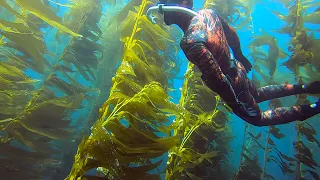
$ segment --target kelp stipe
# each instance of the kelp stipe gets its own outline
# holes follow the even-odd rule
[[[246,122],[245,123],[243,138],[241,147],[240,158],[240,162],[235,174],[233,178],[238,180],[239,179],[259,179],[261,172],[261,168],[258,162],[259,158],[256,154],[257,154],[259,149],[263,149],[263,147],[258,140],[262,137],[261,131],[257,134],[255,134],[255,127]],[[248,16],[235,28],[238,30],[247,27],[247,29],[251,31],[252,37],[256,37],[256,33],[254,30],[254,25],[252,15],[253,8],[248,6],[254,4],[257,2],[247,1],[244,6],[247,8],[246,13]],[[262,84],[257,79],[257,72],[254,70],[257,68],[256,61],[253,61],[253,81],[254,85],[258,85]],[[255,52],[257,51],[258,47],[253,46],[253,47],[248,46]]]
[[[307,1],[295,0],[285,6],[289,9],[289,13],[286,17],[277,12],[273,11],[277,16],[286,22],[285,27],[278,29],[277,32],[280,33],[289,34],[292,38],[292,45],[288,48],[292,53],[288,60],[282,65],[284,65],[295,74],[297,83],[301,83],[314,80],[319,80],[320,76],[320,72],[315,72],[314,69],[319,70],[319,65],[318,60],[320,56],[319,52],[320,48],[313,34],[308,35],[306,31],[315,31],[304,28],[304,23],[314,23],[314,20],[317,13],[306,14],[306,11],[310,8],[317,6],[318,4]],[[316,172],[316,168],[319,166],[313,156],[312,151],[303,143],[304,136],[308,142],[316,142],[315,145],[319,146],[320,144],[316,139],[316,131],[311,124],[310,120],[307,122],[296,122],[297,137],[297,141],[293,143],[296,152],[295,157],[297,162],[296,177],[300,179],[306,176],[311,176],[315,178],[319,178],[319,176]],[[299,95],[297,100],[297,104],[302,104],[310,103],[305,99],[308,97]],[[284,0],[282,3],[285,4]]]
[[[232,25],[237,30],[247,29],[251,31],[254,36],[252,18],[251,14],[253,10],[253,6],[258,2],[256,1],[244,1],[230,0],[226,1],[216,0],[207,0],[204,7],[207,8],[211,8],[218,12],[219,16],[220,16],[226,21]],[[238,168],[232,178],[239,179],[246,178],[250,178],[257,179],[260,177],[261,169],[258,163],[258,157],[253,154],[259,150],[259,144],[258,140],[262,134],[254,135],[253,133],[249,133],[250,136],[247,135],[250,129],[254,129],[255,128],[245,122],[244,137],[243,142],[241,148],[240,159],[240,163]],[[248,169],[249,168],[252,170],[248,171]]]
[[[320,55],[318,50],[320,49],[317,42],[318,40],[314,38],[313,30],[306,29],[304,26],[304,18],[306,18],[307,22],[310,21],[309,17],[312,17],[305,12],[310,8],[317,6],[311,2],[307,2],[296,0],[291,3],[286,5],[287,8],[290,8],[288,16],[285,16],[275,11],[271,11],[275,14],[281,19],[285,21],[286,25],[281,28],[275,31],[282,34],[287,34],[291,36],[292,45],[287,48],[292,54],[289,59],[283,65],[285,66],[295,74],[297,81],[301,75],[304,79],[306,76],[302,73],[301,69],[304,65],[309,64],[313,66],[319,70],[319,63],[315,61]],[[313,32],[308,36],[307,31]],[[319,73],[317,76],[320,77]]]
[[[169,97],[165,91],[167,84],[167,78],[164,70],[161,69],[165,60],[158,52],[166,50],[166,45],[168,41],[172,42],[171,37],[157,25],[153,25],[144,15],[146,7],[151,2],[143,0],[137,12],[129,11],[127,18],[121,25],[122,33],[121,39],[124,43],[124,50],[121,64],[112,80],[113,84],[111,88],[109,98],[99,110],[99,118],[91,129],[91,135],[83,140],[78,149],[72,169],[69,175],[66,179],[75,179],[84,177],[85,172],[93,168],[97,168],[99,176],[110,179],[117,178],[144,179],[159,179],[159,174],[150,174],[149,171],[156,169],[163,160],[152,162],[152,159],[161,156],[177,143],[178,138],[170,135],[171,127],[166,125],[169,117],[180,113],[183,110],[169,101]],[[160,133],[162,137],[158,135]]]
[[[277,60],[280,58],[285,58],[286,56],[278,46],[278,42],[275,38],[264,31],[260,29],[261,35],[257,36],[252,27],[252,35],[253,33],[252,41],[248,44],[251,51],[250,55],[253,59],[253,76],[252,80],[253,84],[257,87],[262,87],[271,84],[279,84],[275,78],[275,74],[277,67]],[[264,179],[269,178],[274,179],[274,176],[267,174],[266,169],[268,162],[276,163],[283,171],[283,173],[288,173],[292,171],[287,164],[283,160],[281,156],[289,159],[291,158],[283,154],[278,154],[281,161],[275,156],[270,156],[269,154],[271,151],[276,149],[275,142],[271,139],[271,135],[272,135],[279,139],[283,138],[284,134],[279,133],[280,129],[273,126],[269,126],[265,143],[265,147],[261,141],[262,132],[255,136],[251,132],[246,132],[247,127],[246,125],[245,133],[250,135],[251,140],[255,143],[254,147],[258,150],[264,150],[264,153],[262,166],[260,169],[259,165],[252,161],[252,163],[256,169],[254,174],[252,168],[248,173],[249,166],[248,162],[250,162],[251,160],[248,155],[244,155],[246,162],[242,165],[240,167],[236,175],[236,179],[251,178]],[[278,98],[273,100],[271,100],[269,104],[270,108],[275,108],[281,106],[281,102]],[[243,142],[242,150],[241,154],[247,151],[252,154],[252,148],[247,148]],[[269,51],[266,53],[260,50],[260,46],[269,46]],[[264,72],[263,69],[268,69],[270,72]],[[253,28],[253,23],[251,25]],[[287,169],[281,168],[283,167]]]
[[[257,133],[257,135],[254,131],[255,129],[256,128],[248,123],[245,124],[244,134],[244,138],[241,146],[240,163],[239,167],[236,172],[234,176],[234,179],[238,180],[251,179],[260,179],[262,171],[262,169],[259,164],[259,159],[258,152],[260,149],[264,149],[259,140],[260,140],[262,136],[262,132]]]
[[[261,77],[260,87],[266,85],[271,85],[269,84],[277,85],[275,84],[280,84],[283,82],[277,82],[276,77],[276,72],[279,73],[279,71],[277,71],[277,62],[281,59],[287,58],[287,54],[282,51],[278,45],[278,40],[274,37],[262,30],[259,31],[261,31],[261,35],[252,37],[253,40],[249,43],[249,48],[253,50],[250,54],[250,55],[254,61],[254,71],[257,75]],[[265,52],[260,49],[263,46],[268,46],[268,52]],[[264,71],[264,69],[267,69],[267,72]]]
[[[185,74],[185,79],[181,91],[181,97],[179,105],[188,110],[176,117],[174,125],[174,135],[181,137],[180,142],[170,150],[168,155],[169,157],[166,169],[166,179],[188,178],[213,177],[217,177],[218,174],[227,174],[224,170],[219,168],[219,163],[225,163],[227,154],[229,150],[228,143],[232,138],[227,125],[227,118],[224,113],[223,113],[217,109],[218,105],[219,97],[207,87],[203,85],[200,79],[200,74],[193,65],[189,63],[188,68]]]
[[[5,8],[7,13],[14,16],[15,21],[8,21],[1,19],[0,26],[5,27],[0,30],[2,36],[1,43],[4,48],[0,55],[1,61],[1,67],[6,68],[0,71],[1,81],[4,88],[2,95],[7,99],[6,103],[6,113],[1,113],[1,119],[6,118],[0,121],[3,138],[6,141],[1,141],[1,153],[6,159],[0,163],[8,164],[16,171],[1,171],[1,174],[14,179],[29,178],[37,179],[54,172],[52,171],[48,172],[48,169],[59,169],[58,165],[62,159],[57,158],[57,153],[58,144],[54,147],[51,145],[62,139],[71,138],[72,127],[70,125],[70,115],[74,110],[78,109],[89,91],[93,90],[83,86],[70,76],[77,74],[78,68],[73,69],[64,64],[63,54],[56,63],[44,58],[48,54],[53,55],[48,51],[43,38],[45,36],[39,28],[46,26],[45,21],[63,31],[78,36],[78,29],[72,31],[64,25],[62,25],[62,20],[53,12],[51,7],[41,1],[32,1],[36,4],[17,1],[19,4],[11,3],[10,5],[5,1],[1,1],[0,5]],[[27,69],[40,74],[43,80],[39,80],[35,83],[23,72]],[[21,146],[24,145],[23,149],[12,146],[8,143],[16,143],[15,141],[20,142]],[[64,81],[61,74],[67,75],[64,78],[69,80],[69,82]],[[18,156],[23,152],[29,154],[25,156]],[[23,8],[24,12],[20,14],[19,8]],[[78,22],[80,28],[84,25]],[[18,8],[11,8],[12,4]],[[69,147],[64,147],[67,152]],[[61,91],[58,95],[56,90]],[[20,173],[13,173],[18,170]],[[26,162],[21,165],[21,161]],[[27,151],[35,151],[30,153]]]
[[[271,84],[280,84],[276,80],[274,76],[276,71],[277,59],[281,58],[282,59],[286,57],[286,54],[278,47],[277,42],[275,38],[264,31],[260,30],[263,34],[259,36],[255,35],[255,33],[252,29],[253,39],[249,44],[249,48],[252,49],[251,56],[254,60],[253,70],[253,83],[258,87],[259,87]],[[292,166],[292,162],[288,164],[282,159],[285,158],[289,161],[293,159],[283,154],[279,154],[280,161],[276,156],[269,156],[269,152],[276,149],[274,141],[272,141],[271,136],[272,135],[279,139],[285,135],[279,133],[279,129],[273,126],[269,127],[265,144],[265,148],[259,140],[261,137],[261,132],[256,136],[250,133],[246,132],[247,128],[246,125],[245,134],[249,134],[251,139],[255,144],[253,147],[257,150],[264,150],[264,161],[261,169],[258,164],[255,165],[256,162],[252,161],[249,156],[242,153],[249,152],[252,156],[252,149],[247,148],[243,142],[241,157],[245,157],[245,163],[241,164],[237,174],[236,175],[236,179],[249,178],[259,178],[263,179],[268,178],[275,178],[271,175],[267,174],[266,170],[267,162],[271,162],[275,163],[282,169],[283,173],[292,173],[292,169],[288,165]],[[273,108],[277,105],[281,104],[281,101],[277,99],[270,101],[270,107]],[[259,47],[265,45],[269,46],[268,54],[261,51]],[[249,173],[248,170],[250,166],[250,162],[256,170],[254,174],[252,167]],[[269,74],[263,71],[261,67],[265,67],[269,70]],[[260,81],[256,78],[260,77]],[[253,28],[253,23],[251,25]]]
[[[252,21],[251,17],[251,13],[255,4],[259,3],[261,1],[251,0],[206,0],[204,6],[204,8],[209,9],[214,9],[219,15],[221,17],[227,22],[232,24],[236,29],[247,29],[252,30],[252,26],[250,25]]]

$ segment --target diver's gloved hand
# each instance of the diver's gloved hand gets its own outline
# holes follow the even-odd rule
[[[313,81],[313,82],[305,84],[305,89],[306,93],[315,94],[320,94],[320,81]]]
[[[241,55],[239,56],[236,57],[236,58],[240,63],[241,61],[241,63],[245,68],[247,72],[251,71],[252,69],[252,64],[250,62],[245,56]]]
[[[314,103],[315,105],[314,109],[315,108],[320,108],[320,97],[317,102]]]
[[[247,104],[240,101],[236,102],[238,103],[238,110],[242,115],[250,117],[254,117],[258,115],[258,113],[254,108],[250,107],[249,108]]]
[[[222,76],[222,80],[220,80],[214,79],[214,75],[210,76],[212,75],[209,73],[207,74],[202,74],[201,78],[210,89],[220,95],[220,96],[228,105],[230,101],[232,103],[230,104],[234,104],[238,101],[237,100],[235,93],[231,84],[228,78],[224,75]],[[231,105],[230,107],[232,108]]]
[[[260,112],[251,105],[253,104],[247,103],[246,104],[247,97],[251,96],[249,91],[241,91],[240,93],[238,92],[236,97],[237,101],[236,101],[237,103],[234,108],[234,112],[242,117],[254,117],[258,116]]]

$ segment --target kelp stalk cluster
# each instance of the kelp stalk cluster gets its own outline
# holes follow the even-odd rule
[[[201,83],[200,79],[200,72],[196,70],[193,64],[189,63],[185,75],[185,79],[181,91],[181,97],[179,105],[185,108],[185,112],[177,117],[173,125],[175,129],[174,131],[174,135],[180,137],[179,143],[174,147],[170,149],[168,157],[169,157],[166,169],[166,179],[175,179],[181,177],[189,178],[210,177],[218,177],[218,174],[224,174],[222,169],[219,168],[219,164],[223,161],[226,161],[226,156],[228,153],[228,142],[232,139],[228,138],[229,133],[226,125],[227,119],[223,112],[222,112],[217,109],[219,97],[208,88]]]
[[[3,156],[1,160],[4,165],[8,164],[19,173],[13,173],[16,171],[3,171],[6,177],[10,177],[14,179],[29,178],[41,178],[48,174],[48,169],[59,169],[58,164],[62,161],[59,154],[61,151],[57,152],[57,145],[51,146],[60,140],[68,141],[66,139],[71,137],[73,129],[70,125],[71,121],[70,117],[74,111],[78,109],[85,98],[87,93],[90,89],[80,84],[77,80],[70,77],[71,74],[75,75],[84,64],[73,59],[74,64],[79,65],[74,68],[68,65],[65,56],[61,58],[57,58],[53,53],[49,52],[48,44],[44,41],[46,35],[39,28],[47,28],[51,26],[68,35],[85,40],[85,36],[81,35],[80,28],[87,22],[78,21],[79,28],[70,29],[62,19],[55,14],[56,9],[52,8],[47,1],[36,0],[31,3],[24,1],[18,0],[14,2],[1,1],[0,6],[5,12],[7,19],[0,19],[0,29],[2,50],[1,53],[1,84],[4,90],[0,98],[8,104],[3,104],[5,108],[1,108],[0,118],[5,120],[1,121],[1,136],[6,137],[7,141],[1,141],[1,149]],[[39,80],[33,80],[26,75],[28,71],[40,76]],[[70,9],[76,9],[81,7],[75,5],[70,5]],[[18,155],[24,152],[28,155],[24,157]],[[19,148],[13,145],[18,143],[23,148]],[[83,8],[80,12],[86,14]],[[69,83],[64,80],[65,78],[69,80]],[[82,14],[77,14],[82,18]],[[21,161],[26,162],[21,165]],[[59,157],[54,160],[53,157]],[[81,19],[86,21],[86,18]],[[92,3],[93,6],[97,4]],[[68,151],[67,147],[64,148]]]
[[[317,11],[309,13],[307,11],[314,7],[318,6],[316,2],[308,1],[296,0],[289,3],[285,0],[281,1],[289,10],[289,15],[283,15],[275,11],[271,11],[275,14],[287,24],[285,26],[275,31],[282,34],[287,34],[292,38],[291,43],[293,44],[287,48],[292,53],[287,61],[283,65],[285,66],[295,75],[297,83],[304,83],[308,81],[319,80],[320,76],[319,71],[319,63],[315,60],[319,58],[319,48],[318,42],[319,40],[314,38],[314,30],[305,28],[305,23],[314,24],[320,24],[317,20],[318,15]],[[315,142],[319,147],[319,142],[315,139],[316,131],[310,123],[311,119],[305,122],[296,122],[297,136],[297,140],[293,145],[296,150],[295,159],[287,157],[286,159],[282,154],[278,155],[289,161],[289,165],[292,166],[292,161],[297,160],[297,167],[296,172],[297,179],[302,179],[306,176],[311,176],[316,179],[320,177],[316,172],[316,170],[319,166],[313,157],[313,155],[309,148],[303,143],[305,137],[310,142]],[[297,105],[304,104],[310,104],[306,95],[298,95]],[[289,168],[283,169],[283,168],[288,166],[281,165],[283,173],[288,172]],[[307,31],[311,32],[309,36]]]
[[[147,179],[158,179],[160,174],[150,174],[150,171],[158,167],[162,162],[161,158],[155,162],[152,159],[160,157],[177,143],[178,139],[176,136],[171,136],[171,129],[168,118],[174,115],[178,115],[183,110],[176,105],[169,101],[169,97],[166,92],[167,86],[167,78],[166,71],[161,68],[166,68],[164,56],[158,54],[159,51],[166,51],[168,42],[173,42],[168,33],[159,26],[153,24],[144,16],[146,8],[152,2],[143,0],[141,5],[137,8],[139,12],[129,11],[126,19],[121,26],[121,39],[124,44],[124,50],[121,64],[112,80],[113,85],[110,91],[110,95],[108,99],[99,110],[99,118],[92,127],[90,136],[84,138],[78,149],[72,169],[67,179],[77,179],[82,177],[86,177],[85,172],[93,168],[98,168],[99,176],[110,179],[116,178]]]

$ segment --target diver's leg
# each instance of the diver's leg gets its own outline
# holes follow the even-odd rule
[[[253,97],[249,92],[244,92],[240,97],[239,95],[239,100],[244,103],[245,103],[246,108],[250,110],[250,109],[256,112],[256,116],[246,116],[248,115],[242,113],[237,109],[233,109],[233,112],[239,116],[240,118],[253,125],[258,126],[265,126],[285,124],[290,122],[297,121],[302,121],[320,113],[320,100],[314,104],[288,107],[283,107],[277,108],[273,110],[269,110],[262,112],[261,111],[258,106],[257,103]]]
[[[244,107],[239,106],[233,107],[230,106],[233,110],[234,113],[247,122],[253,125],[258,126],[263,126],[276,125],[283,124],[298,120],[302,121],[320,113],[320,101],[314,104],[310,105],[305,105],[289,107],[285,107],[277,108],[273,110],[262,112],[258,106],[258,102],[264,99],[269,99],[296,93],[305,93],[305,89],[301,90],[301,89],[290,86],[281,85],[275,86],[269,86],[269,88],[264,88],[256,89],[254,85],[250,81],[247,77],[245,72],[242,67],[241,63],[237,64],[238,68],[238,73],[236,77],[231,79],[233,80],[232,84],[237,95],[239,101],[242,102]],[[244,109],[251,112],[245,113]],[[266,96],[271,96],[271,98]]]
[[[311,94],[315,94],[320,93],[320,81],[316,81],[302,85],[303,84],[296,84],[292,85],[292,84],[272,85],[267,86],[259,88],[256,88],[250,81],[248,82],[251,94],[254,96],[255,100],[259,103],[264,101],[273,99],[292,95],[308,93]]]

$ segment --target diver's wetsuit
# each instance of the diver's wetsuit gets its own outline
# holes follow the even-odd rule
[[[258,126],[264,126],[282,124],[298,120],[302,121],[310,117],[320,113],[320,107],[313,108],[308,105],[276,108],[276,109],[263,112],[258,107],[257,103],[272,99],[296,94],[305,93],[300,85],[273,85],[264,87],[257,89],[246,76],[246,70],[240,61],[235,60],[236,68],[235,72],[230,68],[230,64],[234,62],[230,60],[229,44],[236,58],[241,52],[239,39],[234,29],[222,20],[219,17],[212,9],[205,9],[198,12],[199,15],[192,18],[191,22],[182,39],[180,44],[182,49],[186,55],[188,59],[198,67],[202,73],[202,78],[205,82],[207,86],[220,95],[223,100],[232,108],[234,113],[249,123]],[[238,106],[232,98],[232,94],[225,82],[226,77],[230,77],[230,82],[237,97],[242,103],[245,103],[245,108],[253,110],[254,115],[249,115]]]

